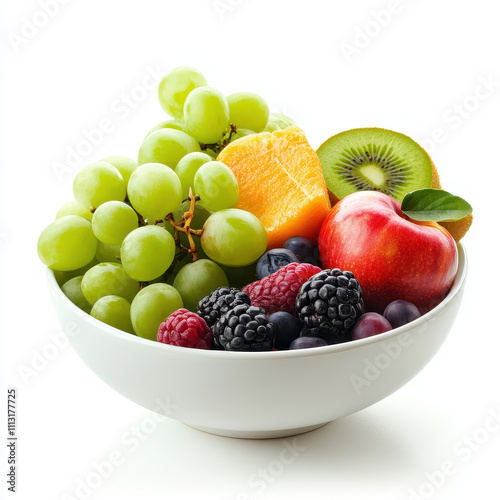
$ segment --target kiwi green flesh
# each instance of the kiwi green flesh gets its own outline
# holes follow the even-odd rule
[[[432,180],[432,166],[431,161],[425,150],[409,137],[393,131],[377,128],[362,128],[345,131],[332,137],[320,146],[317,152],[321,162],[326,183],[328,188],[336,197],[340,199],[354,192],[365,190],[376,190],[381,191],[400,201],[409,192],[421,188],[430,187]]]

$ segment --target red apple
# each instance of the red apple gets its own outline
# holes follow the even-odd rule
[[[423,314],[436,306],[447,294],[454,280],[458,266],[458,254],[455,241],[449,232],[435,222],[424,222],[411,219],[401,211],[400,203],[386,194],[375,191],[363,191],[351,194],[341,200],[331,209],[322,226],[319,237],[319,250],[322,263],[324,268],[336,268],[352,271],[362,287],[366,310],[382,313],[390,302],[400,299],[414,303]]]

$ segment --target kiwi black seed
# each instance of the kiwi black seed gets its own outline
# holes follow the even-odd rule
[[[375,190],[383,192],[400,201],[406,193],[414,190],[431,186],[432,178],[432,163],[428,155],[423,148],[410,138],[397,132],[379,128],[359,128],[340,133],[332,137],[322,144],[317,152],[321,162],[326,183],[328,188],[336,197],[340,199],[354,192],[366,190]]]

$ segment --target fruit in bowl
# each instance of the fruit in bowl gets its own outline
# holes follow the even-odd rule
[[[349,195],[338,202],[326,218],[319,237],[319,249],[322,262],[327,267],[338,266],[352,271],[360,282],[363,289],[363,298],[368,309],[382,313],[389,303],[398,299],[406,300],[414,304],[423,312],[430,310],[446,296],[456,274],[458,259],[456,244],[451,234],[436,222],[414,221],[404,214],[399,203],[394,199],[383,193],[375,191],[361,191]]]
[[[338,134],[315,152],[302,130],[286,117],[269,111],[266,101],[255,93],[242,92],[226,97],[193,68],[180,67],[168,74],[160,85],[159,97],[163,108],[175,118],[161,123],[148,133],[138,153],[138,161],[112,154],[80,170],[73,185],[74,200],[66,203],[38,240],[38,254],[48,269],[49,286],[56,312],[74,347],[87,364],[112,387],[147,408],[166,413],[164,398],[171,397],[180,408],[175,418],[210,432],[243,437],[264,437],[300,433],[367,406],[393,392],[418,372],[437,350],[453,323],[465,281],[466,259],[462,248],[442,225],[470,217],[471,206],[437,187],[437,171],[425,152],[410,139],[394,132],[367,128]],[[363,398],[352,398],[353,378],[368,355],[376,359],[382,348],[394,367],[380,375],[381,385],[367,390]],[[291,403],[295,392],[307,407],[295,415]],[[335,399],[335,405],[316,399],[322,391]],[[275,395],[276,383],[288,401],[282,405]],[[309,391],[320,380],[321,392]],[[410,338],[415,347],[403,349]]]
[[[329,194],[333,204],[348,195],[359,191],[372,190],[383,192],[401,202],[406,194],[414,190],[428,188],[441,189],[440,178],[436,167],[425,150],[409,137],[401,133],[379,128],[360,128],[342,132],[331,137],[318,148],[317,152],[320,159]],[[472,223],[472,213],[466,213],[456,219],[441,221],[441,225],[449,231],[457,242],[466,234]]]

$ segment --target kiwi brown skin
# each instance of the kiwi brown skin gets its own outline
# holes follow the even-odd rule
[[[447,230],[452,236],[457,243],[463,238],[468,231],[472,224],[474,215],[470,214],[465,217],[461,219],[454,221],[445,222],[443,221],[438,223]],[[438,171],[431,159],[432,171],[432,176],[431,187],[437,189],[442,189],[441,185]]]
[[[333,193],[333,192],[328,189],[328,192],[332,208],[340,199]]]
[[[457,221],[443,222],[438,223],[447,230],[453,237],[457,243],[463,238],[468,231],[472,224],[474,215],[470,214],[465,217]]]
[[[431,158],[429,157],[431,162],[432,172],[431,188],[437,189],[441,189],[440,179],[439,174],[435,165]]]

